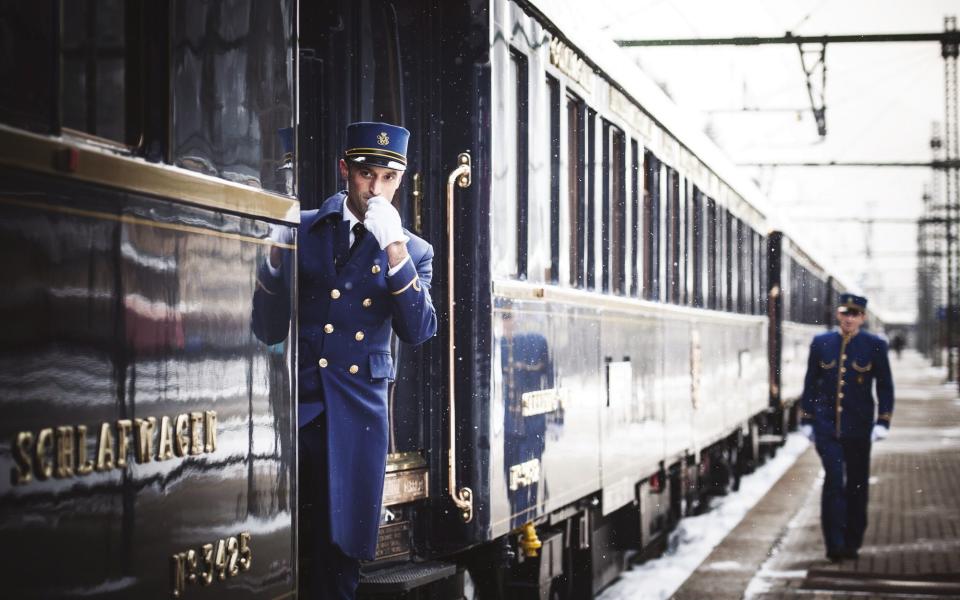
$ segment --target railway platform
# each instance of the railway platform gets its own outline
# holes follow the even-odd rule
[[[868,527],[859,558],[832,565],[825,557],[819,521],[819,501],[823,476],[818,457],[811,445],[673,595],[674,599],[735,599],[770,600],[776,598],[960,598],[960,399],[955,384],[944,384],[944,370],[933,368],[918,354],[905,351],[901,359],[891,356],[896,388],[896,405],[890,437],[873,446]]]

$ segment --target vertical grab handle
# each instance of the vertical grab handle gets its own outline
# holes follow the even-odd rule
[[[448,487],[451,498],[461,512],[461,517],[466,524],[473,520],[473,491],[468,487],[458,488],[456,476],[456,430],[455,407],[455,337],[454,238],[454,186],[465,188],[470,187],[472,180],[471,156],[467,153],[460,153],[457,160],[458,166],[449,174],[446,185],[447,235],[447,287],[449,330],[448,353],[448,416],[449,420]]]

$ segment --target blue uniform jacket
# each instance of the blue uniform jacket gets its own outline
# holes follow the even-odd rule
[[[319,209],[302,212],[298,230],[297,273],[299,288],[298,377],[298,423],[301,428],[320,415],[327,420],[328,484],[332,541],[349,557],[373,559],[379,526],[388,439],[387,389],[395,374],[390,348],[391,329],[404,343],[419,344],[436,334],[437,322],[429,291],[432,274],[433,246],[407,231],[410,260],[389,278],[387,257],[372,234],[366,234],[351,255],[345,246],[348,232],[343,217],[344,191],[327,199]],[[258,290],[254,300],[253,328],[259,338],[270,344],[282,340],[289,328],[289,303],[282,278],[271,275],[264,264],[260,271]],[[283,277],[290,277],[290,262],[283,265]],[[338,274],[335,264],[338,255],[343,264]]]
[[[802,400],[801,422],[813,425],[817,435],[835,435],[839,437],[869,438],[874,422],[875,405],[873,387],[876,381],[877,401],[877,423],[889,426],[894,406],[894,390],[888,357],[888,344],[878,336],[862,331],[847,339],[837,330],[816,336],[811,344]]]

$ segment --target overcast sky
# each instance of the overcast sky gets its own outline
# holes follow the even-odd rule
[[[932,157],[929,145],[933,121],[944,121],[944,64],[938,43],[888,43],[884,44],[832,44],[827,46],[826,115],[827,136],[821,141],[813,120],[797,46],[652,48],[623,49],[684,108],[735,162],[782,161],[929,161]],[[918,168],[743,168],[769,196],[776,218],[789,225],[851,284],[860,287],[886,316],[912,320],[916,311],[916,220],[922,212],[922,193],[931,180],[931,171]],[[806,35],[943,31],[943,16],[960,13],[960,4],[954,0],[807,0],[784,2],[753,0],[590,0],[596,10],[582,11],[582,0],[556,0],[579,8],[577,12],[611,39],[649,39],[707,37]],[[791,110],[776,112],[724,112],[744,106]]]

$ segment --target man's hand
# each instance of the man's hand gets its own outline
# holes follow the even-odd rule
[[[294,238],[293,227],[285,225],[271,225],[269,239],[273,242],[278,244],[293,245],[295,242]],[[268,264],[272,273],[276,275],[275,271],[280,268],[282,261],[282,248],[275,246],[271,246]]]
[[[368,200],[364,221],[364,226],[374,236],[382,251],[395,242],[406,243],[410,239],[404,234],[399,213],[383,196],[375,196]]]
[[[874,425],[871,435],[871,442],[881,441],[889,435],[889,428],[879,423]]]
[[[802,424],[799,429],[799,430],[809,441],[814,442],[815,440],[815,436],[813,426],[809,424]]]

